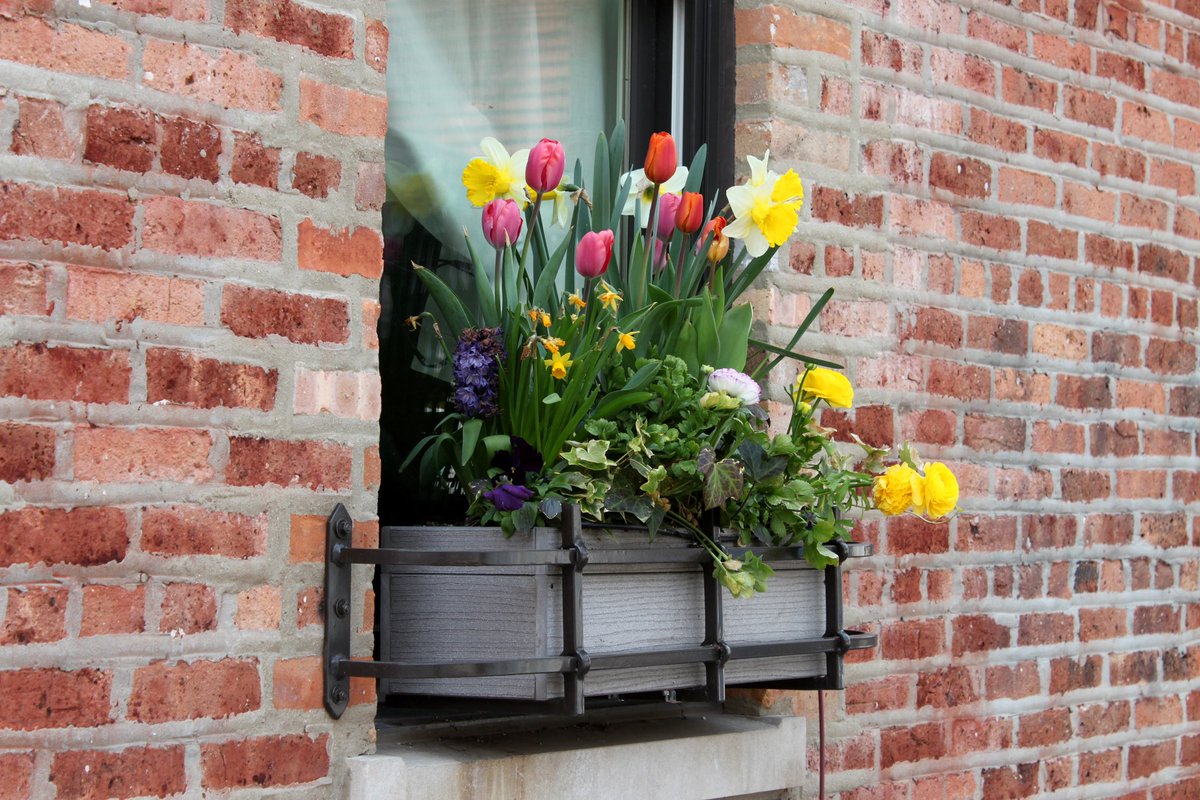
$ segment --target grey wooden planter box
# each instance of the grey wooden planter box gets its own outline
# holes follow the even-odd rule
[[[381,662],[348,662],[327,626],[327,687],[352,674],[379,677],[381,693],[542,701],[565,698],[570,711],[582,712],[583,698],[646,691],[703,689],[708,700],[723,700],[725,685],[767,685],[801,688],[841,688],[841,658],[846,650],[874,646],[876,635],[842,631],[840,566],[816,571],[800,558],[799,548],[757,549],[775,570],[767,591],[747,600],[735,600],[711,577],[711,561],[686,538],[662,533],[651,543],[645,530],[580,525],[577,509],[566,509],[562,528],[542,528],[506,539],[498,527],[383,527],[379,551],[338,547],[331,517],[326,601],[334,608],[344,583],[348,591],[349,562],[381,564],[379,608]],[[867,554],[865,546],[843,546],[845,555]]]

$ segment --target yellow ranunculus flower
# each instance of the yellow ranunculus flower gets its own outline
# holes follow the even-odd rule
[[[549,368],[552,376],[556,379],[563,379],[566,377],[568,368],[572,366],[571,353],[564,353],[554,352],[551,358],[544,360],[545,365]]]
[[[636,345],[635,335],[641,331],[633,331],[626,333],[618,332],[618,340],[616,350],[619,354],[623,349],[634,350]]]
[[[945,516],[956,508],[959,495],[959,486],[956,478],[949,468],[939,462],[932,462],[925,465],[925,475],[920,481],[920,498],[915,490],[913,496],[914,512],[935,520]]]
[[[919,481],[920,477],[908,464],[897,463],[875,478],[873,494],[876,507],[886,515],[891,516],[902,514],[912,506],[913,498],[913,478]]]
[[[854,391],[853,387],[847,378],[840,372],[820,367],[812,367],[802,378],[802,383],[798,382],[797,389],[805,400],[816,398],[824,399],[830,406],[840,408],[848,408],[852,407]]]

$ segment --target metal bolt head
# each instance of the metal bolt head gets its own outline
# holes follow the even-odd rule
[[[340,538],[347,538],[351,534],[353,525],[350,519],[342,519],[337,521],[335,528],[336,535]]]
[[[339,704],[345,702],[348,698],[348,694],[345,688],[341,686],[335,686],[331,692],[331,697],[334,703]]]
[[[344,617],[348,615],[350,608],[349,601],[344,598],[341,598],[336,601],[334,605],[334,612],[339,617]]]

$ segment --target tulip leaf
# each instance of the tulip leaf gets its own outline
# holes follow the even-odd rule
[[[790,352],[794,348],[804,334],[815,321],[834,294],[834,289],[829,287],[812,307],[783,350]],[[769,362],[764,361],[755,371],[753,377],[765,376],[788,355],[780,354]],[[829,364],[816,361],[812,361],[808,363],[821,363],[824,367]]]
[[[460,299],[433,271],[414,263],[413,266],[418,277],[426,287],[449,329],[442,333],[453,341],[457,341],[463,331],[469,327],[471,318]]]
[[[533,305],[540,308],[546,308],[552,305],[552,300],[556,292],[557,279],[565,256],[573,240],[570,230],[566,235],[544,266],[531,296]]]
[[[593,418],[603,419],[615,414],[630,406],[650,401],[655,395],[648,391],[624,390],[607,393],[599,402],[592,414]]]
[[[844,365],[817,357],[803,354],[788,350],[751,336],[747,342],[756,348],[804,363],[839,370],[845,370]]]
[[[467,464],[474,454],[477,446],[482,428],[482,419],[478,418],[472,418],[465,421],[462,426],[461,433],[462,438],[461,443],[461,464]]]
[[[752,308],[748,303],[731,308],[724,316],[718,334],[720,342],[718,363],[712,365],[718,368],[730,368],[740,371],[744,370],[745,366],[749,335],[752,323]]]
[[[699,192],[703,177],[704,170],[706,162],[707,144],[703,144],[697,149],[689,168],[688,178],[683,189],[689,192]]]
[[[594,168],[594,178],[592,190],[594,194],[592,200],[597,219],[606,219],[611,213],[608,204],[613,198],[609,181],[611,173],[608,143],[604,134],[600,133],[597,139]]]

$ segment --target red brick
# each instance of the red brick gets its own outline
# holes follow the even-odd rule
[[[885,728],[880,733],[880,762],[883,769],[887,769],[898,763],[905,762],[915,762],[940,758],[947,754],[947,733],[943,724],[931,722],[894,728]]]
[[[932,360],[929,364],[929,370],[926,388],[930,394],[955,397],[963,400],[988,400],[990,395],[990,373],[986,368],[938,360]]]
[[[1144,470],[1118,470],[1116,486],[1118,497],[1129,499],[1147,498],[1152,499],[1163,499],[1166,495],[1166,472],[1159,470],[1154,471]]]
[[[0,693],[7,699],[0,706],[0,729],[12,729],[25,731],[75,727],[93,727],[108,724],[111,720],[110,711],[111,673],[95,669],[84,669],[73,671],[45,668],[0,670]]]
[[[1009,152],[1025,152],[1028,147],[1028,128],[1018,121],[998,116],[982,109],[972,108],[970,112],[970,123],[968,134],[972,141]]]
[[[83,615],[79,633],[81,637],[105,635],[141,633],[145,628],[145,585],[128,587],[94,584],[83,587]]]
[[[250,786],[280,786],[307,783],[326,777],[330,764],[328,734],[312,739],[304,734],[280,736],[270,736],[219,743],[201,744],[201,764],[203,785],[207,789],[232,789]]]
[[[1085,257],[1091,263],[1111,268],[1132,269],[1134,261],[1134,249],[1130,243],[1094,234],[1085,234]]]
[[[1066,423],[1056,424],[1043,420],[1036,420],[1033,425],[1032,434],[1032,448],[1034,452],[1053,452],[1084,453],[1085,431],[1083,426]]]
[[[1179,607],[1167,605],[1155,605],[1151,606],[1139,606],[1133,609],[1133,635],[1164,634],[1174,634],[1179,632],[1181,619]]]
[[[21,753],[8,752],[0,756],[0,800],[26,800],[29,796],[33,770],[35,765],[35,752]]]
[[[1131,136],[1170,145],[1172,141],[1171,125],[1166,113],[1138,104],[1126,102],[1124,105],[1122,131],[1124,136]]]
[[[990,617],[981,615],[963,615],[953,619],[953,652],[956,658],[968,653],[1007,648],[1011,641],[1011,631]]]
[[[1069,70],[1086,73],[1090,71],[1091,59],[1091,50],[1086,44],[1073,41],[1062,36],[1050,34],[1035,33],[1033,39],[1033,55],[1037,59]]]
[[[951,747],[950,756],[962,756],[970,753],[1003,751],[1012,747],[1013,722],[1011,718],[987,717],[964,717],[953,720],[949,739]]]
[[[290,1],[274,3],[258,0],[233,0],[226,6],[225,27],[237,33],[247,33],[301,46],[324,56],[349,59],[353,57],[354,23],[352,18],[341,14],[327,13]]]
[[[304,122],[310,122],[323,129],[343,135],[383,138],[387,129],[386,97],[368,94],[320,82],[304,77],[300,82],[300,119]]]
[[[958,314],[944,309],[926,307],[916,308],[904,334],[905,339],[917,339],[956,348],[961,347],[963,339],[963,322]]]
[[[912,42],[868,30],[863,30],[861,52],[863,66],[890,70],[895,72],[920,75],[924,58],[921,48]]]
[[[277,370],[242,364],[227,363],[185,351],[154,348],[147,353],[147,400],[152,403],[167,402],[200,408],[241,407],[269,411],[274,407],[278,378]]]
[[[1150,163],[1151,169],[1151,183],[1174,191],[1181,196],[1187,196],[1195,193],[1196,183],[1196,177],[1194,169],[1190,165],[1158,158],[1152,158]]]
[[[202,21],[209,18],[207,0],[99,0],[105,4],[133,14],[169,17],[187,21]]]
[[[1056,708],[1037,713],[1023,715],[1019,717],[1017,744],[1021,747],[1047,747],[1067,741],[1071,738],[1070,710],[1066,708]]]
[[[919,674],[917,686],[917,707],[952,708],[971,704],[978,700],[980,695],[972,672],[968,668],[955,666]]]
[[[882,225],[883,199],[881,195],[849,195],[844,192],[827,187],[817,187],[810,200],[813,218],[824,221],[834,222],[847,227],[878,227]]]
[[[74,476],[76,480],[117,481],[159,481],[206,482],[214,473],[207,459],[213,444],[211,435],[204,431],[173,429],[80,428],[75,430],[74,462]]]
[[[1128,729],[1131,718],[1131,710],[1130,705],[1126,700],[1109,703],[1099,703],[1079,707],[1077,732],[1083,737],[1090,737],[1108,735]]]
[[[192,555],[209,555],[243,559],[256,557],[265,554],[267,531],[266,515],[250,516],[241,514],[209,511],[199,507],[178,505],[162,508],[146,508],[143,513],[141,547],[144,552],[170,557]]]
[[[1075,260],[1078,256],[1078,248],[1079,234],[1074,231],[1060,228],[1034,220],[1029,220],[1027,230],[1027,254],[1032,255],[1037,255],[1066,260]]]
[[[999,417],[979,414],[969,414],[964,417],[964,431],[963,442],[966,446],[978,451],[1021,451],[1025,450],[1026,425],[1023,419]]]
[[[366,38],[364,58],[369,67],[381,73],[386,71],[389,46],[389,32],[384,21],[368,18],[366,26]]]
[[[1110,683],[1115,686],[1151,683],[1158,679],[1158,661],[1154,652],[1141,651],[1129,653],[1117,653],[1110,656]]]
[[[96,269],[72,266],[68,268],[67,295],[67,317],[98,322],[116,322],[120,324],[140,319],[168,324],[198,326],[204,324],[204,286],[201,282],[158,275],[136,274],[121,270]]]
[[[1146,156],[1138,150],[1118,146],[1095,143],[1093,147],[1093,163],[1103,177],[1111,175],[1139,182],[1145,181],[1146,171]]]
[[[31,263],[20,263],[0,260],[0,315],[18,315],[47,316],[51,310],[47,303],[46,288],[46,277],[43,269]]]
[[[134,207],[126,195],[111,192],[36,186],[3,181],[0,185],[0,240],[31,240],[98,247],[105,250],[121,248],[132,241]]]
[[[69,589],[55,585],[34,585],[7,589],[7,603],[6,612],[0,632],[0,646],[34,644],[60,641],[66,637],[66,615]]]
[[[1025,29],[1002,22],[996,18],[972,10],[968,15],[967,35],[974,38],[1008,49],[1020,54],[1025,54],[1027,34]]]
[[[1135,335],[1101,331],[1097,331],[1092,334],[1092,361],[1114,363],[1129,367],[1136,367],[1141,365],[1141,339]]]
[[[235,132],[233,161],[230,172],[231,179],[236,182],[262,186],[273,189],[277,189],[280,169],[280,149],[264,146],[258,133]]]
[[[1063,375],[1058,378],[1058,388],[1055,401],[1064,407],[1080,409],[1095,409],[1112,407],[1112,400],[1110,383],[1108,377],[1084,377]]]
[[[1069,642],[1074,638],[1074,619],[1070,614],[1060,613],[1033,613],[1021,615],[1019,623],[1018,644],[1022,646],[1042,645]]]
[[[310,656],[292,659],[280,659],[275,663],[273,676],[274,706],[278,709],[317,710],[323,708],[323,674],[320,656]],[[349,705],[356,705],[375,702],[374,680],[361,678],[351,678]]]
[[[987,699],[992,700],[1007,698],[1014,699],[1036,695],[1042,693],[1037,661],[1027,661],[1012,666],[1006,665],[988,667],[986,671]]]
[[[924,443],[950,445],[956,440],[957,417],[952,411],[935,409],[911,413],[902,420],[902,438]]]
[[[320,587],[310,587],[297,593],[297,600],[296,627],[300,629],[309,626],[324,624],[325,616],[323,593]]]
[[[886,552],[893,556],[908,555],[920,553],[938,553],[947,552],[949,548],[949,526],[945,523],[927,522],[917,517],[900,516],[888,520]]]
[[[128,718],[132,721],[153,724],[175,720],[206,718],[220,719],[256,710],[261,706],[261,691],[257,659],[225,659],[218,661],[175,662],[159,661],[135,669],[128,707]]]
[[[1010,67],[1004,67],[1002,77],[1003,97],[1006,102],[1034,107],[1052,113],[1057,102],[1057,86],[1054,82],[1038,78]]]
[[[1121,198],[1120,223],[1133,227],[1142,227],[1167,231],[1167,225],[1169,210],[1167,205],[1159,201],[1146,198],[1134,194],[1122,193]]]
[[[862,168],[867,173],[886,178],[892,183],[897,185],[916,184],[923,182],[923,153],[915,144],[889,141],[871,141],[864,145],[862,153]]]
[[[991,516],[974,516],[959,519],[956,549],[962,551],[990,551],[1008,552],[1015,549],[1017,541],[1017,523],[1015,517]]]
[[[74,159],[77,145],[66,129],[62,105],[58,102],[27,97],[18,97],[19,117],[13,129],[10,149],[14,154],[50,159]]]
[[[1069,181],[1063,181],[1063,210],[1074,215],[1087,217],[1104,222],[1114,222],[1116,214],[1116,193],[1109,192]]]
[[[1081,608],[1080,613],[1080,641],[1089,641],[1118,638],[1127,635],[1128,631],[1126,619],[1127,615],[1125,609],[1113,608]]]
[[[1190,257],[1182,252],[1151,243],[1140,245],[1137,252],[1137,267],[1138,271],[1146,274],[1158,276],[1183,283],[1187,283],[1191,269]]]
[[[297,153],[293,169],[293,178],[292,187],[303,194],[315,199],[325,199],[331,191],[338,191],[341,179],[341,162],[334,158],[305,152]]]
[[[312,441],[287,441],[248,437],[231,437],[226,481],[233,486],[251,486],[269,484],[285,486],[301,486],[315,490],[349,488],[351,457],[347,447],[331,443]]]
[[[1079,783],[1083,785],[1114,782],[1120,780],[1122,763],[1121,750],[1117,748],[1105,751],[1080,753],[1079,758]]]
[[[164,118],[162,122],[161,162],[162,171],[186,178],[197,178],[216,183],[220,176],[219,158],[222,151],[221,134],[216,127],[208,123],[182,118]]]
[[[283,253],[279,218],[252,211],[168,197],[154,197],[144,202],[145,215],[143,231],[143,244],[147,249],[174,254],[208,257],[240,258],[264,261],[279,261]]]
[[[825,17],[802,15],[784,7],[770,5],[753,9],[738,9],[736,13],[736,41],[738,46],[745,44],[765,44],[777,47],[824,52],[842,59],[849,59],[851,39],[850,30],[846,25]]]
[[[368,349],[375,350],[379,349],[378,327],[381,310],[381,304],[374,300],[363,300],[361,307],[363,322],[363,346]]]
[[[302,344],[317,344],[322,342],[343,343],[349,338],[349,314],[345,301],[332,298],[320,298],[234,285],[227,285],[222,293],[221,322],[237,335],[252,338],[262,338],[274,334]]]
[[[884,626],[880,638],[881,657],[887,660],[916,660],[935,657],[945,649],[944,622],[941,618],[926,620],[907,620],[893,621]]]
[[[1150,745],[1133,745],[1129,747],[1127,774],[1130,781],[1146,777],[1177,764],[1177,741],[1172,740]]]
[[[131,45],[116,36],[61,21],[52,26],[42,19],[26,16],[10,17],[0,15],[0,59],[53,71],[95,76],[119,80],[128,80]]]
[[[1180,697],[1176,696],[1138,698],[1135,707],[1135,726],[1140,730],[1147,728],[1181,724],[1184,720],[1183,707]]]
[[[1053,130],[1037,128],[1034,133],[1034,152],[1038,157],[1058,162],[1068,163],[1078,166],[1086,165],[1089,146],[1087,140],[1081,137]]]
[[[1187,515],[1180,512],[1172,514],[1143,514],[1141,521],[1141,536],[1148,543],[1157,547],[1164,548],[1182,547],[1187,545]]]
[[[110,166],[122,170],[144,173],[152,169],[158,137],[154,114],[141,109],[93,105],[88,108],[85,125],[85,138],[84,161]]]
[[[1021,244],[1020,226],[1017,220],[1009,217],[998,216],[971,211],[963,211],[961,220],[963,241],[968,244],[1000,250],[1015,250],[1020,248]]]
[[[1038,791],[1038,762],[1017,764],[1015,768],[1006,766],[982,769],[983,796],[991,800],[1012,800],[1036,796]]]
[[[0,568],[18,564],[73,564],[90,566],[124,560],[129,542],[128,524],[124,511],[113,508],[82,508],[71,510],[28,507],[0,514]]]
[[[325,229],[314,225],[311,220],[303,220],[298,227],[298,264],[303,269],[328,272],[343,275],[361,275],[375,280],[381,276],[383,268],[383,240],[378,231],[366,227],[338,230]]]
[[[50,477],[54,470],[56,437],[55,430],[49,427],[11,423],[0,423],[0,481],[11,483],[40,480]]]
[[[277,73],[259,66],[251,56],[231,51],[147,38],[143,58],[143,67],[147,74],[144,82],[150,88],[225,107],[259,111],[278,111],[281,106],[282,78]]]
[[[55,753],[49,777],[55,785],[60,795],[81,800],[105,800],[109,798],[164,797],[185,792],[187,782],[184,763],[184,746],[164,748],[133,747],[118,751],[75,751]]]
[[[989,164],[975,159],[959,157],[951,154],[938,152],[931,155],[929,185],[960,196],[981,198],[989,195],[992,178],[992,170]]]
[[[217,625],[216,615],[217,611],[215,594],[212,588],[201,584],[170,583],[165,586],[159,628],[160,632],[173,635],[192,634],[215,629]]]
[[[361,210],[380,210],[386,199],[386,183],[385,164],[376,162],[361,162],[358,166],[355,195],[355,206]]]

